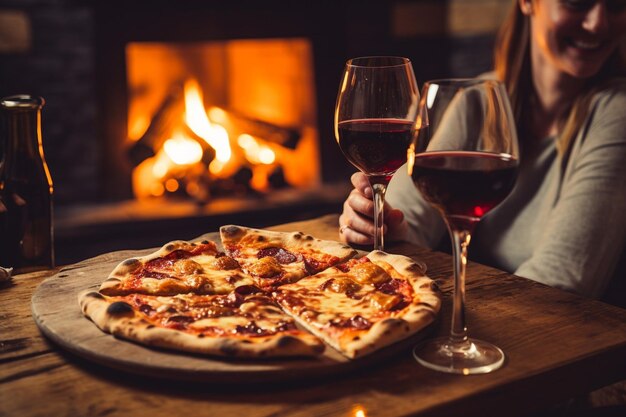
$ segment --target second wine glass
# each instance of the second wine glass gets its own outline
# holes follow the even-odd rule
[[[383,225],[383,211],[385,192],[393,175],[406,161],[406,151],[411,139],[412,125],[416,117],[419,98],[419,92],[410,60],[404,57],[382,56],[351,58],[345,66],[336,103],[334,121],[335,136],[344,155],[354,166],[367,175],[374,197],[374,249],[384,250]]]
[[[496,345],[469,337],[465,317],[465,271],[467,264],[467,253],[473,230],[482,217],[502,202],[513,188],[517,175],[519,154],[515,123],[504,84],[494,80],[468,79],[430,81],[424,84],[419,114],[415,126],[416,133],[408,154],[408,171],[421,194],[442,216],[448,228],[452,242],[453,256],[454,289],[451,330],[449,336],[428,341],[416,348],[414,354],[419,363],[429,368],[450,373],[470,374],[487,373],[499,368],[504,362],[504,353]]]

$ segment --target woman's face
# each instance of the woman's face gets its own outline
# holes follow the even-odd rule
[[[537,57],[542,65],[552,66],[559,72],[578,78],[587,78],[595,75],[618,45],[619,39],[626,31],[626,0],[520,0],[520,6],[523,13],[529,15],[531,20],[531,41],[534,58]]]

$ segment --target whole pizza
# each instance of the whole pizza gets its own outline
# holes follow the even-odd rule
[[[199,242],[173,241],[149,255],[125,260],[118,265],[96,291],[84,291],[78,296],[81,309],[100,329],[113,335],[149,346],[227,357],[253,358],[321,355],[328,345],[349,358],[357,358],[413,335],[435,320],[440,307],[440,294],[435,284],[411,258],[375,251],[363,256],[351,247],[338,242],[318,239],[300,232],[286,233],[229,225],[220,228],[220,243],[207,240]]]

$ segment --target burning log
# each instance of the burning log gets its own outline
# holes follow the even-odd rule
[[[184,102],[183,89],[181,85],[177,85],[172,88],[154,115],[146,131],[139,140],[133,143],[129,148],[127,152],[131,162],[135,167],[145,160],[156,155],[156,152],[170,136],[176,126],[180,125],[184,112]]]
[[[223,119],[214,121],[225,126],[229,132],[237,132],[240,134],[245,133],[262,139],[268,142],[275,143],[290,149],[295,149],[302,135],[301,130],[294,128],[281,126],[265,121],[248,117],[240,113],[230,110],[220,109],[223,113]]]

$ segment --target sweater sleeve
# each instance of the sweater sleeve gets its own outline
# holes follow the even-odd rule
[[[564,170],[559,196],[550,213],[538,244],[534,249],[531,257],[518,267],[516,274],[556,287],[593,297],[601,297],[623,252],[626,239],[626,112],[626,90],[623,83],[622,88],[601,95],[596,102],[590,117],[574,144]]]
[[[406,240],[417,245],[433,249],[439,244],[446,231],[445,225],[439,213],[426,201],[421,197],[407,171],[406,163],[397,171],[389,185],[386,195],[386,201],[394,208],[402,210],[409,227]]]

